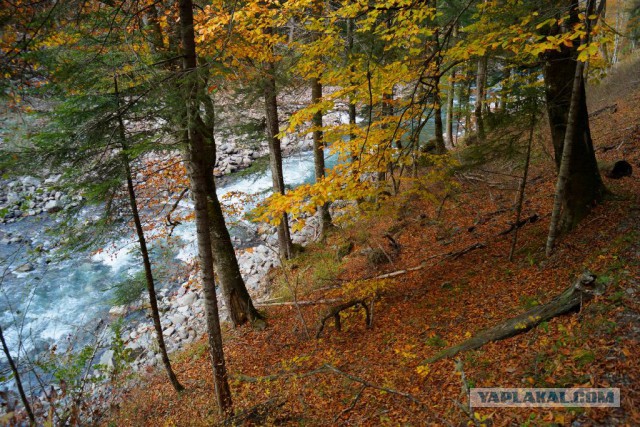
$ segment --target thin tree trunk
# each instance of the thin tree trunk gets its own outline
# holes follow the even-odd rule
[[[508,109],[508,101],[509,95],[508,90],[507,90],[503,87],[502,89],[501,104],[500,108],[503,113],[506,113]],[[508,81],[511,77],[511,68],[507,65],[505,65],[505,70],[503,78],[503,81],[508,82]]]
[[[119,135],[122,148],[122,159],[126,177],[129,202],[133,218],[138,239],[140,252],[142,256],[147,288],[152,316],[159,350],[166,371],[172,385],[177,392],[184,390],[184,388],[179,382],[172,368],[168,355],[164,339],[158,306],[154,280],[147,245],[138,210],[135,189],[133,183],[131,170],[127,153],[127,146],[125,128],[122,116],[120,112],[120,97],[118,87],[117,77],[114,75],[114,84],[116,100]]]
[[[454,68],[451,73],[450,80],[450,85],[448,91],[447,103],[446,116],[446,129],[447,141],[451,147],[455,146],[453,131],[454,107],[455,92],[455,88],[456,69]]]
[[[434,120],[435,136],[436,154],[442,154],[446,153],[446,148],[443,133],[443,128],[442,113],[440,91],[440,81],[441,77],[439,74],[434,80],[434,86],[433,90],[434,92],[433,99],[434,97]]]
[[[185,94],[186,112],[184,119],[188,145],[185,158],[195,205],[195,218],[201,279],[202,277],[205,305],[205,314],[209,339],[209,349],[212,362],[216,397],[220,415],[227,415],[231,413],[233,406],[224,357],[216,291],[214,279],[213,258],[211,236],[209,225],[208,201],[206,183],[206,177],[210,172],[207,166],[206,150],[206,141],[196,127],[197,119],[199,112],[198,104],[195,98],[199,92],[196,70],[197,66],[196,62],[195,39],[193,24],[193,5],[191,0],[179,0],[181,38],[182,42],[185,86],[182,93]]]
[[[471,116],[471,103],[470,105],[472,83],[473,71],[469,64],[467,64],[466,79],[465,78],[466,83],[464,86],[464,99],[461,99],[461,105],[464,105],[464,122],[465,120],[464,133],[465,137],[469,137],[472,133]]]
[[[36,422],[35,417],[28,399],[25,393],[22,383],[21,377],[16,365],[11,355],[8,347],[5,340],[2,327],[0,325],[0,339],[4,353],[10,366],[10,368],[14,376],[19,395],[27,413],[27,415],[30,421],[30,425],[35,426]]]
[[[281,142],[278,137],[279,131],[279,124],[275,75],[275,64],[271,61],[266,64],[266,75],[264,79],[264,90],[265,108],[267,123],[267,135],[269,143],[270,165],[272,176],[274,192],[285,194],[285,189],[282,165],[282,159]],[[283,259],[290,259],[292,256],[292,245],[287,215],[285,211],[282,215],[278,228],[278,237],[280,257]]]
[[[479,142],[484,142],[486,138],[483,113],[486,93],[485,86],[487,75],[487,57],[484,56],[479,59],[477,64],[476,87],[476,96],[474,113],[476,121],[476,129]]]
[[[348,117],[349,115],[350,134],[349,136],[352,147],[351,161],[355,161],[357,158],[357,148],[353,146],[353,142],[356,138],[354,131],[356,126],[357,113],[356,108],[355,96],[351,93],[349,96]],[[353,53],[354,35],[353,37],[355,23],[353,18],[349,18],[347,21],[346,50],[346,57],[347,61],[350,61]],[[355,67],[352,63],[349,68],[351,77],[355,72]]]
[[[161,52],[165,49],[162,29],[160,25],[157,8],[156,8],[155,4],[152,4],[147,7],[145,12],[143,15],[143,22],[146,28],[147,45],[148,45],[152,53],[157,53]]]
[[[313,135],[314,157],[314,166],[316,183],[325,178],[325,164],[322,125],[323,127],[322,111],[317,111],[313,117],[313,124],[314,128]],[[318,207],[318,213],[320,224],[320,235],[322,239],[331,226],[331,217],[329,211],[329,203],[327,202]],[[322,98],[322,86],[318,77],[311,78],[311,103],[316,104],[320,102]]]
[[[516,225],[513,236],[512,243],[509,255],[509,261],[512,261],[517,243],[518,231],[520,229],[516,226],[519,224],[524,200],[526,184],[527,183],[530,161],[535,121],[535,112],[532,112],[527,149],[523,174],[519,188],[515,222]]]

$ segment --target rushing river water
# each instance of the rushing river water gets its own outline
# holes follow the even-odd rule
[[[1,225],[3,232],[23,237],[23,243],[0,244],[0,267],[2,274],[0,289],[0,321],[13,356],[23,360],[27,355],[31,358],[54,345],[64,349],[78,336],[94,331],[101,319],[107,319],[113,296],[113,286],[142,268],[135,241],[129,236],[106,246],[100,253],[77,253],[62,261],[53,261],[54,257],[47,250],[55,251],[54,244],[45,229],[57,227],[55,217],[43,215],[36,217],[29,217],[14,223]],[[175,233],[181,239],[160,256],[157,249],[155,255],[166,271],[179,271],[196,255],[195,228],[193,222],[178,226]],[[218,191],[219,197],[231,192],[241,192],[253,194],[266,194],[272,185],[270,170],[265,170],[242,175],[225,177]],[[314,181],[313,152],[303,152],[286,158],[283,165],[285,181],[288,186],[296,186]],[[7,364],[3,353],[0,357],[1,374],[7,375]],[[14,271],[26,262],[30,263],[33,269],[27,272]],[[164,275],[159,274],[158,287],[176,285],[162,280]],[[327,166],[331,167],[336,162],[329,157]],[[44,253],[33,250],[39,247],[45,248]],[[91,211],[87,210],[82,215],[91,216]]]

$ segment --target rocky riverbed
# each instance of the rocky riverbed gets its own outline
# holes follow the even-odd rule
[[[169,352],[179,351],[206,333],[206,327],[204,315],[203,292],[196,277],[192,276],[176,289],[163,289],[158,292],[158,300],[164,337]],[[274,230],[268,229],[261,236],[262,243],[256,246],[236,251],[240,270],[248,290],[255,302],[268,299],[271,291],[268,280],[268,273],[271,268],[280,265]],[[125,325],[124,332],[125,347],[130,349],[133,357],[132,370],[137,371],[148,366],[161,366],[160,356],[152,349],[157,348],[155,332],[150,315],[147,311],[145,319]],[[307,219],[304,227],[299,231],[293,233],[292,239],[295,243],[303,245],[317,238],[317,220],[315,216]],[[149,306],[146,295],[131,306],[115,306],[109,311],[112,316],[123,316],[133,310],[139,310]],[[113,352],[107,349],[101,357],[100,363],[107,366],[113,366]],[[223,320],[229,320],[223,298],[219,295],[220,314]]]
[[[37,255],[33,264],[27,263],[12,269],[17,281],[24,275],[39,276],[38,270],[48,264],[47,253],[51,248],[41,235],[38,241],[30,238],[27,230],[35,226],[42,220],[51,223],[57,213],[79,206],[83,200],[82,195],[66,193],[61,175],[46,175],[42,178],[28,177],[14,178],[0,182],[0,225],[0,243],[8,248],[21,245]],[[159,286],[158,295],[164,335],[169,352],[178,351],[200,338],[206,331],[202,290],[193,274],[189,279],[171,286]],[[248,289],[255,303],[269,298],[268,271],[279,264],[275,229],[261,225],[249,240],[234,236],[234,245],[241,249],[236,250],[240,269]],[[143,297],[130,306],[117,306],[110,309],[108,322],[119,317],[125,317],[122,337],[134,360],[131,366],[134,371],[146,370],[160,365],[154,328],[148,313],[148,301]],[[251,166],[259,159],[269,154],[266,140],[249,148],[231,138],[217,138],[223,142],[218,145],[217,160],[214,172],[217,177],[232,179],[234,173]],[[307,151],[312,147],[312,139],[310,134],[301,133],[288,136],[281,140],[284,156]],[[317,238],[317,223],[314,217],[308,219],[303,229],[293,234],[294,243],[305,244]],[[97,403],[110,393],[110,384],[90,384],[91,392]],[[116,362],[113,352],[107,349],[98,353],[94,362],[110,367]],[[47,412],[52,393],[62,390],[53,388],[36,400],[39,411]],[[339,122],[344,120],[344,114],[336,112],[325,116],[325,122]],[[225,303],[220,296],[221,314],[226,319]],[[108,346],[108,338],[104,337],[99,344],[103,349]],[[303,170],[312,172],[313,168],[306,165]]]

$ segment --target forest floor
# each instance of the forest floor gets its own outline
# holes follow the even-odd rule
[[[514,204],[522,162],[498,161],[456,174],[457,189],[444,198],[429,199],[419,192],[383,205],[377,213],[361,218],[328,236],[326,243],[310,245],[304,254],[273,274],[275,295],[290,303],[263,307],[268,327],[261,331],[246,327],[224,329],[225,351],[236,414],[227,425],[640,425],[640,288],[640,75],[635,66],[622,71],[594,95],[591,112],[614,105],[592,116],[591,126],[598,159],[604,171],[621,158],[634,166],[634,175],[618,180],[603,178],[613,196],[597,207],[574,231],[560,239],[551,258],[544,254],[556,176],[544,122],[534,144],[534,154],[522,217],[538,214],[539,220],[520,227],[514,261],[508,260],[513,234],[500,235],[514,222]],[[187,390],[176,395],[161,371],[149,373],[111,414],[110,425],[198,426],[220,423],[214,396],[211,369],[205,339],[174,357],[175,370]],[[580,312],[557,317],[530,331],[459,355],[458,366],[451,358],[425,365],[425,360],[445,348],[555,297],[587,268],[607,284],[606,293],[584,304]],[[480,408],[467,412],[463,382],[475,387],[618,387],[621,391],[621,408]],[[366,327],[363,310],[351,309],[343,312],[340,332],[329,319],[319,340],[315,338],[320,320],[334,301],[356,298],[374,298],[371,329]],[[386,279],[359,280],[417,266],[421,268]],[[370,254],[381,247],[392,262],[372,263]],[[390,234],[400,246],[396,251],[384,234]],[[477,243],[476,248],[458,256],[451,255]]]

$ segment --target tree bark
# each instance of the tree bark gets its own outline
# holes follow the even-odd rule
[[[232,412],[232,398],[229,385],[222,344],[222,337],[218,312],[218,306],[214,278],[212,244],[209,223],[209,215],[206,179],[210,172],[207,157],[207,142],[201,131],[197,127],[199,112],[197,96],[201,90],[198,83],[193,18],[193,5],[191,0],[179,0],[180,27],[183,55],[185,108],[184,125],[187,141],[187,147],[185,158],[195,205],[195,218],[201,279],[202,277],[205,305],[205,314],[209,339],[209,349],[213,370],[216,397],[220,415],[226,415]]]
[[[147,40],[147,43],[152,53],[157,53],[161,52],[165,49],[162,29],[160,25],[157,8],[155,4],[151,4],[146,9],[142,16],[145,27],[145,32]]]
[[[564,188],[560,199],[561,213],[558,219],[558,232],[564,232],[574,228],[577,223],[588,214],[592,206],[600,202],[606,191],[599,172],[590,132],[584,80],[581,72],[577,73],[576,52],[577,46],[570,48],[563,45],[560,50],[547,53],[545,57],[544,79],[548,114],[555,156],[556,167],[560,175],[565,141],[570,144],[564,176]],[[571,131],[569,128],[570,112],[573,95],[575,95],[574,114]],[[572,8],[571,19],[575,24],[578,19],[576,6]],[[575,2],[568,0],[570,7]]]
[[[450,81],[450,85],[448,91],[447,101],[446,118],[446,129],[447,141],[451,147],[454,147],[455,145],[453,130],[453,122],[454,116],[453,112],[454,108],[455,92],[455,87],[456,69],[454,68],[451,73]]]
[[[468,137],[472,134],[471,113],[471,103],[470,103],[473,72],[471,66],[467,62],[466,67],[466,71],[465,84],[461,89],[462,95],[460,101],[460,105],[464,107],[464,136]],[[462,115],[462,111],[460,114]]]
[[[313,117],[313,126],[314,166],[316,183],[325,178],[325,164],[322,125],[323,127],[322,111],[317,111]],[[327,202],[322,205],[317,207],[320,225],[320,236],[324,237],[331,226],[331,217],[329,211],[329,203]],[[316,104],[320,102],[322,98],[322,86],[319,79],[315,77],[311,79],[311,88],[312,90],[311,103]]]
[[[358,156],[357,151],[357,147],[353,146],[353,142],[356,138],[354,131],[355,131],[357,115],[355,96],[354,94],[349,94],[348,118],[349,117],[350,132],[349,136],[352,147],[351,160],[356,161]],[[346,40],[346,60],[351,61],[353,53],[354,37],[354,30],[355,22],[353,18],[348,18],[346,23],[347,27]],[[352,76],[355,72],[355,67],[352,63],[349,68],[350,76]],[[352,80],[350,83],[353,84]]]
[[[514,233],[509,255],[509,261],[512,261],[516,249],[520,219],[521,216],[529,170],[534,129],[536,120],[535,111],[532,111],[530,125],[527,148],[523,173],[520,184],[518,194],[518,200],[516,206],[516,216],[514,224]]]
[[[223,296],[233,324],[238,326],[248,322],[252,323],[263,318],[255,307],[246,287],[242,277],[229,232],[227,228],[219,200],[217,196],[215,182],[211,167],[208,167],[209,172],[205,177],[208,200],[209,230],[210,230],[215,271],[221,286]]]
[[[136,193],[134,188],[130,163],[127,152],[128,147],[126,136],[125,127],[120,109],[120,98],[117,77],[114,75],[114,85],[116,102],[118,126],[120,141],[122,148],[122,158],[123,166],[125,171],[130,208],[133,216],[136,233],[138,238],[139,248],[142,258],[153,323],[156,334],[156,338],[162,361],[170,381],[172,385],[177,392],[183,391],[184,387],[179,382],[172,368],[168,355],[164,339],[158,306],[154,279],[149,255],[145,237],[137,205]]]
[[[443,133],[442,109],[441,105],[440,86],[440,82],[441,76],[438,74],[434,79],[434,89],[433,87],[434,95],[433,94],[434,102],[434,120],[435,136],[436,154],[446,154],[446,148]]]
[[[271,61],[266,64],[266,74],[264,80],[264,95],[267,126],[267,136],[269,144],[270,166],[272,175],[273,187],[273,191],[285,195],[285,187],[283,175],[281,142],[278,137],[279,131],[279,124],[277,96],[275,77],[275,64]],[[288,220],[288,216],[285,211],[282,216],[277,228],[279,247],[279,251],[281,259],[290,259],[292,256],[292,245]]]
[[[476,87],[476,95],[474,113],[476,121],[476,129],[479,142],[483,142],[486,138],[483,109],[484,108],[486,93],[487,65],[488,59],[485,55],[479,59],[477,64]]]

